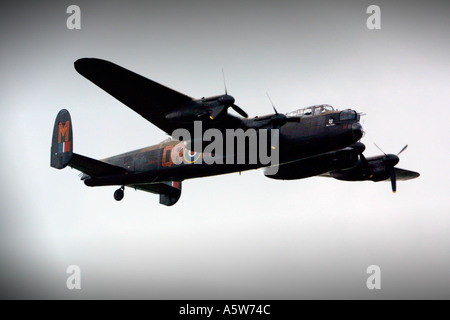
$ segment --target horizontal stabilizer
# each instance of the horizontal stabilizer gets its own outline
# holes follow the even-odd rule
[[[81,155],[74,153],[73,156],[68,165],[73,168],[78,170],[92,177],[107,176],[119,174],[124,174],[129,172],[124,168],[109,164],[105,162],[94,159]]]

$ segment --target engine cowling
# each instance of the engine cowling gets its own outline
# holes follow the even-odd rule
[[[397,154],[386,154],[380,149],[385,154],[383,155],[367,158],[360,154],[360,159],[358,163],[355,167],[348,170],[337,170],[329,172],[330,176],[339,180],[350,181],[363,181],[367,180],[376,182],[381,181],[390,181],[391,183],[392,190],[395,194],[396,190],[397,180],[401,180],[401,181],[413,179],[419,177],[419,173],[394,167],[399,163],[399,155],[409,146],[407,145]]]
[[[276,174],[272,175],[265,174],[266,176],[273,179],[286,180],[292,180],[305,178],[314,176],[334,170],[340,170],[354,168],[358,163],[358,152],[354,150],[342,150],[333,152],[318,156],[285,164],[279,166]]]
[[[177,122],[188,123],[195,121],[212,121],[217,118],[221,115],[227,113],[225,106],[212,102],[192,101],[186,105],[167,114],[166,119]]]
[[[357,166],[348,170],[341,170],[331,171],[330,174],[333,177],[339,180],[348,181],[362,181],[366,180],[377,181],[382,181],[388,179],[390,176],[391,169],[398,163],[399,159],[396,155],[391,155],[387,155],[377,156],[365,159],[365,161],[361,160],[359,161]]]
[[[178,122],[190,122],[199,120],[204,121],[216,121],[222,119],[228,115],[228,109],[230,107],[243,117],[247,119],[248,114],[238,106],[234,104],[235,100],[232,96],[225,94],[226,95],[215,96],[191,101],[166,114],[166,119]]]

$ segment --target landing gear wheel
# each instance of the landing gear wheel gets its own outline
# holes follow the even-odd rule
[[[117,201],[119,201],[123,199],[124,195],[124,187],[122,186],[121,188],[117,189],[114,193],[114,199]]]

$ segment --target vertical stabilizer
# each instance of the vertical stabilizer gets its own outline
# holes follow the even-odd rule
[[[65,108],[58,113],[56,118],[53,130],[52,142],[51,149],[51,166],[58,169],[62,169],[66,167],[72,158],[73,154],[73,145],[72,124],[69,112]]]

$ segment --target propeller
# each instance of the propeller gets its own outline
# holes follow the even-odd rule
[[[385,156],[386,154],[375,142],[374,144]]]
[[[270,97],[268,93],[266,91],[266,94],[272,106],[275,113],[275,114],[267,116],[261,117],[254,120],[259,121],[269,121],[272,125],[274,129],[278,127],[278,129],[286,123],[289,122],[299,122],[301,118],[297,117],[288,117],[284,114],[280,114],[277,110]]]
[[[271,147],[273,150],[277,149],[278,145],[278,143],[273,143],[274,140],[279,142],[279,137],[280,127],[286,123],[288,118],[284,115],[280,115],[274,105],[268,93],[266,91],[266,94],[272,106],[275,113],[274,115],[269,118],[271,120],[269,120],[275,131],[272,131],[272,135],[271,142],[272,142]]]
[[[397,155],[398,156],[409,146],[407,145],[405,145]]]
[[[274,110],[276,115],[278,115],[278,112],[275,107],[272,100],[271,99],[268,93],[266,91],[266,94]]]
[[[393,193],[396,193],[397,188],[396,187],[396,179],[397,181],[395,166],[399,161],[399,157],[398,156],[404,151],[405,151],[408,146],[409,145],[405,145],[396,155],[392,154],[386,154],[379,146],[374,143],[374,144],[385,156],[383,160],[384,166],[385,164],[386,169],[389,169],[389,174]]]
[[[234,100],[233,98],[233,103],[229,106],[234,110],[240,115],[245,118],[248,118],[248,114],[241,108],[235,104],[234,105]],[[224,83],[225,95],[228,96],[226,82],[225,78],[224,69],[222,68],[223,81]]]
[[[225,93],[226,96],[227,94],[227,90],[225,77],[224,70],[222,67],[222,73],[224,85]]]
[[[276,137],[280,138],[279,137],[280,130],[281,126],[282,126],[288,122],[298,122],[300,119],[297,117],[288,117],[284,114],[280,114],[277,110],[275,106],[268,93],[266,91],[266,94],[272,106],[275,113],[275,114],[255,119],[255,121],[267,121],[268,123],[272,128],[272,129],[276,129],[276,131],[274,131],[272,136],[272,140],[278,141],[278,139],[273,138]],[[276,149],[278,147],[277,144],[272,144],[272,149]]]

